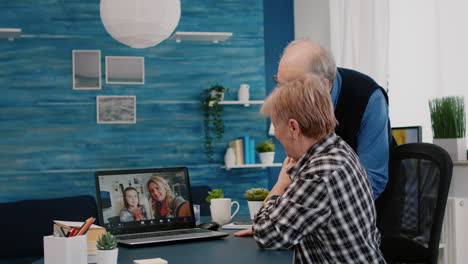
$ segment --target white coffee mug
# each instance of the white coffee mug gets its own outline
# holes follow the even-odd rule
[[[224,225],[230,222],[232,218],[236,215],[239,210],[240,204],[236,201],[232,201],[232,203],[230,198],[217,198],[211,200],[210,210],[211,212],[212,220],[217,223],[221,225]],[[233,204],[237,204],[237,208],[233,214],[231,215],[232,206]]]

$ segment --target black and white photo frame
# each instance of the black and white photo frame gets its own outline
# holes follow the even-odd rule
[[[97,124],[132,124],[136,123],[136,96],[97,96],[96,100],[97,108]]]

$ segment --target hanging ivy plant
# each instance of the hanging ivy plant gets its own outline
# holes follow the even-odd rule
[[[202,99],[201,106],[201,110],[203,111],[204,123],[204,143],[205,153],[210,163],[213,162],[214,149],[213,144],[215,140],[219,141],[223,138],[224,130],[224,125],[222,117],[223,106],[218,103],[224,98],[224,94],[227,90],[222,86],[218,85],[214,85],[204,90],[201,95]]]

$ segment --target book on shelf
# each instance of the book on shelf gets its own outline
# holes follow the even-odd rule
[[[237,160],[236,158],[236,162],[238,159],[238,165],[244,165],[245,163],[244,157],[243,144],[243,140],[241,139],[237,139],[236,142],[236,149],[239,151],[236,154]]]
[[[255,140],[251,139],[250,140],[250,146],[249,150],[250,160],[251,163],[249,164],[256,164],[255,155]]]
[[[244,164],[243,151],[243,144],[241,139],[237,139],[235,140],[229,141],[229,147],[234,149],[236,160],[235,164],[238,165],[242,165]]]
[[[244,159],[244,164],[252,164],[250,160],[250,137],[248,136],[244,136],[242,137],[243,141]]]

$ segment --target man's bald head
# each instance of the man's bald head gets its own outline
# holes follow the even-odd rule
[[[336,65],[332,55],[326,50],[311,40],[302,39],[300,40],[296,40],[292,42],[285,48],[278,67],[278,82],[286,82],[294,80],[306,73],[311,73],[328,80],[329,84],[331,84],[335,78],[336,74]]]

